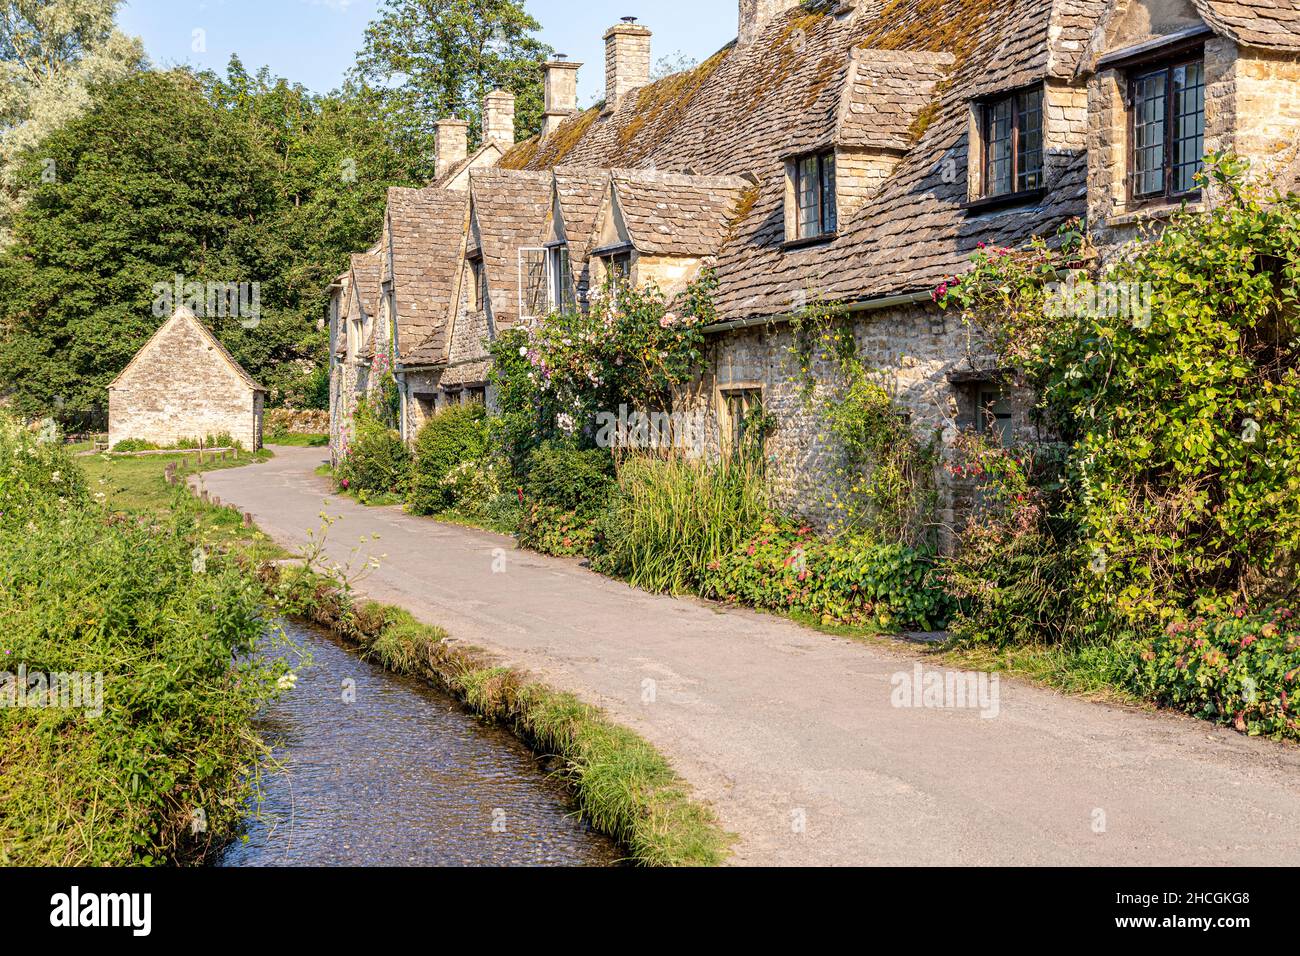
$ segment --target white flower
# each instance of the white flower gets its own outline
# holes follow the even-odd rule
[[[297,677],[293,672],[288,672],[280,677],[277,682],[277,686],[279,690],[285,691],[293,689],[296,685]]]
[[[1241,439],[1245,444],[1254,444],[1258,437],[1261,427],[1258,422],[1252,419],[1247,419],[1244,423]]]
[[[528,351],[527,346],[521,346],[519,350],[519,357],[527,357]]]
[[[1090,568],[1093,573],[1097,575],[1102,575],[1106,572],[1108,563],[1106,554],[1102,549],[1098,548],[1093,550],[1093,555],[1090,564]]]

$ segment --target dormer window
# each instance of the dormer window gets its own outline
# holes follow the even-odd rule
[[[1198,188],[1195,177],[1202,170],[1204,162],[1204,110],[1205,90],[1203,60],[1197,59],[1164,64],[1158,67],[1135,68],[1129,76],[1130,142],[1129,196],[1132,201],[1175,199],[1195,193]]]
[[[792,238],[796,240],[808,240],[834,234],[838,228],[836,197],[836,176],[835,155],[833,151],[800,157],[794,161],[794,196],[796,204],[796,234]]]
[[[1043,93],[1040,87],[987,101],[980,106],[982,141],[982,199],[1009,197],[1041,189],[1044,185],[1043,114]]]

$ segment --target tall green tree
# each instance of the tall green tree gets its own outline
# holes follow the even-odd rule
[[[89,105],[89,85],[118,79],[144,66],[144,54],[138,39],[126,37],[114,28],[114,15],[121,0],[0,0],[0,243],[6,241],[8,226],[23,197],[16,180],[20,155],[83,110]],[[57,168],[45,167],[46,176],[57,174]]]
[[[200,78],[211,103],[238,123],[272,171],[277,200],[273,213],[233,234],[224,254],[232,265],[269,279],[267,302],[301,331],[301,348],[320,359],[314,370],[305,365],[268,372],[266,383],[278,392],[274,397],[297,405],[313,404],[312,389],[326,400],[329,392],[320,390],[327,336],[316,328],[326,309],[328,282],[347,268],[350,255],[373,245],[379,239],[389,186],[417,184],[426,157],[405,140],[371,93],[355,84],[321,97],[264,69],[250,75],[237,58],[232,58],[225,77],[205,73]],[[270,361],[276,350],[261,328],[231,327],[225,342],[252,366]]]
[[[541,65],[554,51],[532,35],[541,27],[519,0],[386,0],[379,17],[369,26],[351,78],[379,92],[387,110],[403,129],[408,140],[425,144],[425,155],[432,157],[433,124],[442,117],[455,116],[470,122],[471,145],[481,140],[481,104],[485,94],[498,87],[516,95],[516,134],[522,137],[539,131],[543,112],[543,83]]]
[[[194,79],[185,73],[143,73],[96,90],[93,106],[24,153],[18,176],[29,198],[14,220],[14,240],[0,257],[0,375],[20,411],[39,415],[61,407],[71,412],[105,407],[107,385],[160,323],[153,310],[156,283],[171,282],[178,273],[193,281],[255,281],[260,277],[245,273],[229,250],[255,229],[277,209],[274,171],[234,117],[213,108]],[[269,354],[249,370],[255,375],[274,370],[275,363],[315,357],[295,350],[295,335],[283,335],[273,314],[261,326]],[[53,159],[59,171],[54,180],[42,176],[46,158]]]

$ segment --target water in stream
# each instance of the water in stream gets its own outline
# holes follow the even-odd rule
[[[429,865],[611,865],[619,860],[618,848],[577,820],[564,789],[546,774],[533,754],[508,732],[479,722],[449,697],[416,680],[396,676],[355,657],[326,633],[289,624],[290,637],[311,653],[312,664],[262,718],[260,728],[284,769],[265,777],[260,814],[249,822],[248,841],[233,843],[220,862],[222,866]],[[354,702],[344,702],[347,680],[355,681]]]

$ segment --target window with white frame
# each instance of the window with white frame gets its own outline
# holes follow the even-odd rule
[[[548,295],[547,250],[543,248],[522,248],[519,254],[520,279],[519,284],[521,300],[520,305],[520,316],[526,318],[534,318],[546,315],[548,311]]]
[[[548,270],[550,307],[553,312],[568,313],[576,311],[577,305],[569,251],[566,244],[559,244],[550,247],[548,251]]]

